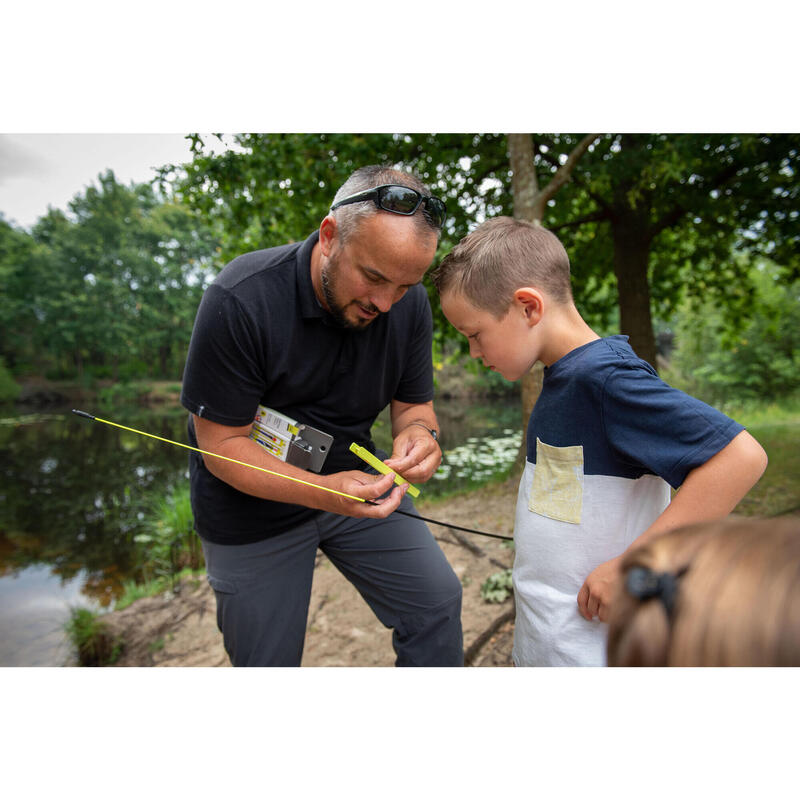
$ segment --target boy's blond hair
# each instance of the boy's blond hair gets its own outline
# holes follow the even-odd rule
[[[789,517],[765,520],[735,519],[693,525],[660,535],[632,552],[622,562],[622,586],[612,605],[608,637],[608,666],[800,666],[800,520]],[[638,569],[637,583],[631,584],[631,574]]]
[[[460,292],[474,307],[487,311],[500,320],[508,311],[515,291],[523,286],[542,290],[558,303],[564,304],[572,301],[569,258],[563,246],[556,236],[542,227],[508,217],[495,217],[482,224],[457,244],[430,277],[440,295],[448,291]]]

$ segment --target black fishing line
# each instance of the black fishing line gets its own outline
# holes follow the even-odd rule
[[[398,513],[410,517],[422,520],[426,522],[453,529],[508,541],[513,541],[513,537],[505,536],[468,528],[455,525],[451,523],[436,520],[396,509],[394,513]]]

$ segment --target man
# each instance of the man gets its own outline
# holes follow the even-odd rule
[[[421,281],[434,256],[446,208],[417,178],[403,172],[374,166],[356,170],[340,189],[319,229],[303,242],[245,254],[229,262],[205,293],[195,323],[184,376],[182,403],[190,411],[189,436],[192,445],[235,461],[192,454],[190,465],[193,510],[217,604],[217,621],[234,666],[300,666],[316,551],[318,546],[361,594],[384,625],[392,628],[397,665],[462,666],[461,584],[424,523],[392,511],[414,511],[405,486],[394,486],[394,474],[372,475],[349,449],[351,441],[375,451],[369,432],[377,415],[390,403],[394,451],[385,464],[413,484],[429,481],[441,460],[433,401],[431,310]],[[279,459],[249,437],[259,404],[334,437],[319,475]],[[252,469],[234,461],[258,466],[270,473]]]

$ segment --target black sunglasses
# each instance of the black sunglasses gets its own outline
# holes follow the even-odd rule
[[[411,215],[415,214],[420,205],[424,203],[424,212],[431,223],[437,228],[441,228],[446,218],[446,205],[441,199],[431,196],[426,196],[413,189],[402,185],[392,184],[385,184],[363,191],[347,197],[331,206],[331,211],[344,205],[373,200],[377,208],[402,215]]]

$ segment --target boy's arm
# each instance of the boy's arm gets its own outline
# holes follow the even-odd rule
[[[589,621],[596,616],[603,621],[607,620],[609,604],[613,597],[620,574],[619,567],[625,553],[643,544],[659,534],[689,524],[722,518],[731,512],[762,475],[767,465],[767,456],[760,444],[747,431],[742,431],[721,450],[706,462],[689,473],[672,501],[660,516],[619,556],[600,565],[591,572],[580,589],[577,600],[580,614]]]

